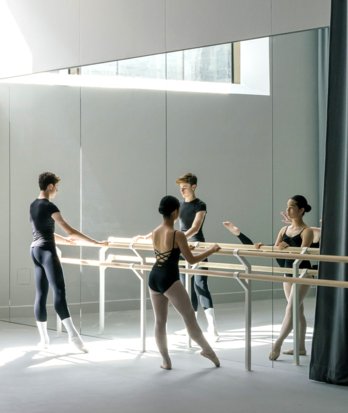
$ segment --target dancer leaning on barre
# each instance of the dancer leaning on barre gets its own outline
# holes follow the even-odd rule
[[[202,253],[197,255],[192,254],[184,233],[179,231],[174,230],[174,222],[178,218],[180,205],[178,199],[172,196],[166,196],[160,201],[159,212],[163,217],[163,221],[152,233],[152,238],[156,261],[149,275],[149,285],[150,295],[155,317],[155,337],[157,345],[163,359],[161,368],[169,370],[173,367],[168,353],[166,329],[169,301],[183,318],[187,330],[190,337],[202,348],[201,355],[212,361],[217,368],[221,365],[215,353],[205,338],[197,322],[194,311],[187,293],[179,278],[179,270],[178,261],[181,253],[190,264],[198,263],[221,248],[216,244]]]
[[[303,218],[305,213],[310,211],[311,207],[304,196],[300,195],[296,195],[288,200],[287,204],[286,215],[290,221],[290,225],[283,227],[279,232],[274,246],[283,249],[290,247],[309,247],[313,246],[313,238],[314,240],[313,230],[304,223]],[[292,330],[293,324],[292,316],[293,314],[293,289],[291,283],[284,282],[283,287],[287,303],[285,314],[282,324],[280,334],[275,342],[269,355],[269,360],[277,360],[280,354],[282,344]],[[308,285],[298,285],[299,297],[299,315],[300,327],[299,350],[299,355],[306,355],[305,341],[307,324],[304,312],[304,306],[303,301],[309,289]],[[229,221],[226,221],[222,223],[229,231],[240,239],[243,244],[253,244],[250,238],[241,232],[239,228]],[[287,268],[292,268],[293,260],[285,259],[277,259],[278,264],[282,267]],[[310,261],[302,261],[299,268],[311,268]],[[293,355],[293,349],[282,352],[284,354]],[[256,243],[254,247],[259,248],[264,244]],[[292,274],[283,274],[291,278]],[[319,239],[315,241],[319,242]]]
[[[176,180],[176,184],[179,185],[180,192],[184,200],[181,204],[179,220],[180,226],[180,230],[183,231],[186,237],[190,241],[195,241],[204,242],[203,227],[207,211],[206,205],[203,201],[196,197],[195,193],[197,186],[197,176],[191,173],[187,173]],[[203,307],[208,325],[207,331],[209,335],[217,341],[219,337],[216,326],[215,315],[212,297],[208,285],[208,277],[203,275],[196,275],[191,278],[191,301],[197,316],[198,306],[198,302]],[[181,274],[181,281],[185,284],[185,275]]]
[[[57,194],[60,178],[51,172],[45,172],[39,175],[39,182],[40,192],[38,198],[31,203],[30,208],[30,220],[32,225],[33,241],[31,245],[31,255],[35,268],[35,278],[36,294],[34,307],[34,311],[40,337],[40,347],[47,348],[49,345],[49,338],[47,330],[47,315],[46,304],[48,293],[49,285],[53,288],[54,307],[68,333],[70,343],[74,345],[79,351],[88,352],[71,319],[66,300],[65,291],[65,285],[62,268],[57,254],[55,242],[58,239],[68,244],[72,244],[77,240],[81,240],[89,243],[101,245],[107,245],[107,241],[95,241],[72,227],[65,221],[56,205],[51,202]],[[54,233],[55,222],[69,235],[66,238]]]

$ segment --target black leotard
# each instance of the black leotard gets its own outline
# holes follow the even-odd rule
[[[148,284],[151,290],[158,292],[163,294],[166,291],[171,287],[173,283],[179,280],[179,270],[178,265],[180,254],[180,248],[174,248],[175,238],[175,232],[174,230],[173,240],[173,244],[172,249],[162,253],[155,249],[156,261],[149,275]]]
[[[282,238],[282,242],[283,241],[289,245],[289,247],[301,247],[302,243],[302,240],[301,235],[303,231],[305,228],[298,234],[292,237],[286,234],[287,228],[289,227],[287,227],[283,234]],[[280,267],[287,268],[292,268],[292,266],[294,262],[294,260],[288,259],[277,259],[277,261]],[[309,261],[301,261],[299,268],[306,268],[310,269],[311,265]],[[284,274],[287,276],[292,278],[292,274]]]

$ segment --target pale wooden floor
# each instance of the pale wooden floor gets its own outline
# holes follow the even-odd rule
[[[36,347],[37,333],[35,328],[0,321],[0,372],[1,388],[0,413],[82,412],[119,412],[126,413],[183,412],[198,413],[211,412],[270,413],[274,412],[345,413],[348,400],[348,388],[313,382],[308,379],[308,367],[310,356],[301,358],[301,366],[293,366],[291,357],[282,355],[279,361],[272,363],[267,358],[272,340],[272,328],[268,302],[254,304],[253,331],[253,371],[248,373],[244,368],[243,321],[241,303],[233,306],[219,305],[216,310],[222,340],[214,345],[221,359],[222,368],[216,369],[208,361],[197,354],[198,348],[187,349],[185,337],[173,334],[174,330],[181,327],[181,323],[174,312],[170,317],[168,330],[170,346],[174,369],[170,372],[159,369],[160,361],[149,325],[147,344],[149,352],[139,353],[139,340],[136,335],[138,327],[137,313],[127,312],[114,318],[125,322],[118,321],[120,331],[108,339],[84,336],[90,350],[89,354],[77,354],[66,342],[66,334],[59,337],[51,330],[51,349],[39,352]],[[109,314],[109,325],[113,325],[113,315]],[[310,351],[310,332],[307,346]],[[307,302],[309,311],[313,303]],[[149,311],[149,324],[153,316]],[[278,327],[273,328],[274,335]]]

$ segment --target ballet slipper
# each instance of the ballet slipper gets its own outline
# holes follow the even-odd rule
[[[161,366],[160,364],[160,368],[164,369],[165,370],[170,370],[173,368],[171,366],[167,366],[162,364]]]
[[[170,358],[168,356],[168,359],[166,358],[163,359],[163,363],[159,366],[163,369],[166,370],[171,370],[172,368],[172,366]]]
[[[78,336],[70,337],[69,339],[69,343],[71,344],[78,350],[85,353],[88,353],[88,349],[86,348],[84,343],[79,335]]]
[[[227,230],[229,230],[233,235],[238,236],[240,235],[240,229],[232,222],[228,221],[224,221],[223,224]]]
[[[290,350],[283,351],[283,354],[288,355],[292,355],[294,354],[294,350],[292,349],[288,349]],[[300,356],[305,356],[307,355],[306,350],[300,350],[299,353]]]
[[[214,351],[206,352],[208,351],[201,351],[200,353],[203,357],[207,358],[211,361],[213,362],[216,367],[220,367],[220,362],[217,356]]]
[[[280,348],[273,348],[269,355],[269,360],[273,361],[277,360],[280,354]]]

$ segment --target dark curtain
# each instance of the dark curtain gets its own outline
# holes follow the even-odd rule
[[[332,0],[331,5],[329,76],[327,131],[324,186],[321,249],[321,254],[348,255],[348,120],[347,65],[347,0]],[[325,287],[318,287],[311,361],[309,379],[341,385],[348,385],[348,289]],[[319,278],[324,278],[343,281],[348,281],[348,265],[335,263],[321,263],[319,267]]]

